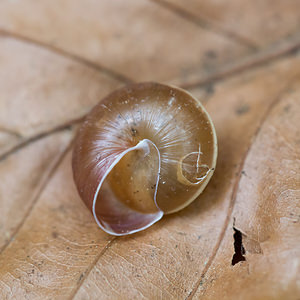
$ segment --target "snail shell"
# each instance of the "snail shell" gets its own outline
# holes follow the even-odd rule
[[[208,114],[199,101],[182,89],[156,83],[139,83],[129,85],[114,92],[101,101],[88,115],[77,136],[74,148],[72,165],[75,183],[82,199],[92,212],[97,223],[103,230],[112,235],[124,235],[133,233],[144,229],[156,222],[165,214],[173,213],[182,209],[192,202],[204,189],[212,175],[215,167],[217,154],[217,141],[214,127]]]

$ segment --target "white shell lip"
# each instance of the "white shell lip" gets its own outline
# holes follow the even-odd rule
[[[160,172],[161,166],[161,157],[160,152],[156,145],[152,141],[148,139],[142,139],[138,144],[133,147],[127,149],[120,154],[114,161],[106,171],[104,175],[98,184],[97,189],[94,195],[93,202],[92,210],[94,218],[99,227],[106,232],[112,235],[118,236],[122,236],[132,234],[146,229],[158,221],[162,218],[164,214],[157,204],[157,200],[156,200],[159,181]],[[154,194],[154,202],[158,210],[158,212],[154,214],[146,214],[149,215],[153,215],[153,219],[149,223],[144,226],[134,230],[127,232],[118,233],[114,231],[109,227],[104,227],[101,222],[98,218],[96,212],[96,205],[99,192],[104,181],[108,175],[111,171],[126,154],[132,151],[144,148],[147,146],[149,152],[148,143],[152,145],[156,149],[158,156],[159,163],[156,184]]]

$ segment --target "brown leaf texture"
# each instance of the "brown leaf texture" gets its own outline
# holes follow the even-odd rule
[[[255,299],[299,299],[300,261],[300,237],[299,233],[300,227],[300,191],[299,187],[300,177],[300,154],[299,147],[300,127],[295,125],[300,122],[299,79],[296,85],[280,98],[280,102],[274,106],[266,120],[261,127],[247,155],[232,205],[234,206],[232,214],[234,226],[243,233],[246,260],[233,267],[224,263],[232,257],[232,251],[228,251],[232,242],[232,227],[228,226],[221,243],[218,253],[209,270],[202,279],[202,287],[197,291],[196,298],[204,295],[204,299],[226,298]]]
[[[0,4],[0,265],[0,299],[255,299],[300,299],[300,293],[300,72],[299,1],[189,1],[189,5],[180,0],[80,1],[14,1],[2,0]],[[202,101],[212,118],[218,135],[219,155],[215,174],[202,195],[183,211],[167,216],[147,230],[127,237],[112,237],[99,229],[92,216],[78,196],[73,180],[71,166],[72,143],[77,129],[86,113],[108,93],[128,82],[142,80],[163,81],[185,87]]]
[[[297,33],[300,23],[298,10],[300,2],[297,0],[288,0],[284,1],[278,0],[272,0],[258,1],[260,0],[247,1],[231,0],[229,6],[227,1],[217,1],[213,2],[208,0],[201,1],[193,0],[189,1],[189,5],[185,5],[185,2],[181,0],[153,0],[162,5],[164,5],[177,12],[204,24],[212,30],[217,30],[238,41],[255,49],[281,40],[288,37],[293,39],[297,38]]]

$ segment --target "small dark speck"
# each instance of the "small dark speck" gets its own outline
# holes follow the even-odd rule
[[[186,299],[188,299],[191,295],[193,291],[190,291]],[[201,286],[201,281],[200,284]]]
[[[38,266],[40,266],[44,264],[44,263],[43,259],[42,261],[38,263]]]
[[[206,57],[210,59],[215,59],[217,56],[216,52],[212,50],[209,50],[205,52]]]
[[[52,233],[52,237],[55,238],[59,237],[58,236],[58,233],[54,231]]]
[[[246,113],[250,110],[250,108],[247,104],[243,104],[239,106],[235,111],[237,115],[242,115]]]
[[[35,271],[33,268],[31,272],[33,275]]]
[[[131,130],[132,136],[136,136],[137,132],[137,130],[132,127],[131,126]]]
[[[288,113],[290,110],[290,105],[286,105],[283,109],[284,109],[284,112]]]
[[[186,257],[189,261],[193,261],[192,257],[190,255],[189,251],[187,251],[186,256]]]
[[[135,191],[134,190],[133,194],[139,193],[139,190]]]
[[[201,239],[201,235],[199,235],[198,238],[198,240]]]
[[[184,232],[177,232],[177,234],[184,236],[188,235]]]
[[[151,189],[154,189],[156,186],[156,184],[155,184],[151,186]]]
[[[247,176],[246,172],[243,170],[242,170],[241,174],[245,176]]]
[[[205,86],[205,90],[208,95],[210,95],[214,93],[215,92],[214,85],[210,84],[209,84]]]
[[[79,278],[79,282],[80,281],[83,279],[84,275],[83,273],[82,273]]]

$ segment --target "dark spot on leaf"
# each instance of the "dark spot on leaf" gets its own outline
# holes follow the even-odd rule
[[[234,250],[235,252],[232,258],[232,263],[230,264],[234,265],[242,261],[246,261],[246,259],[243,255],[245,254],[245,250],[242,243],[242,234],[239,230],[234,227],[233,228],[234,232],[233,236],[234,240]]]
[[[154,189],[156,186],[156,184],[155,184],[151,186],[151,189]]]
[[[210,59],[214,59],[217,58],[217,55],[215,51],[213,50],[209,50],[205,52],[205,56]]]
[[[189,252],[190,251],[187,251],[186,256],[189,261],[193,261],[193,260]]]
[[[208,95],[212,95],[215,91],[214,86],[213,84],[208,84],[205,86],[205,90]]]
[[[284,112],[288,113],[290,110],[290,105],[287,105],[283,108]]]
[[[52,237],[55,238],[59,237],[58,236],[58,233],[54,231],[52,233]]]
[[[250,107],[246,104],[241,104],[235,111],[237,115],[242,115],[246,113],[250,110]]]
[[[184,236],[188,235],[184,232],[177,232],[177,234]]]
[[[82,272],[81,274],[78,281],[81,281],[83,279],[84,275]]]

